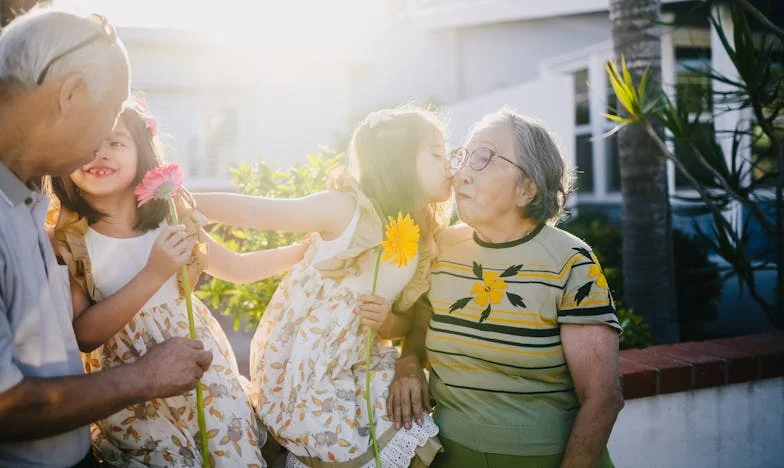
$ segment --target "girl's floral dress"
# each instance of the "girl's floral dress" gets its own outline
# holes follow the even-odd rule
[[[346,189],[354,194],[358,205],[352,222],[339,238],[327,242],[316,236],[303,261],[295,266],[279,287],[265,312],[252,341],[250,366],[252,384],[251,397],[264,424],[279,443],[289,450],[287,467],[317,466],[342,467],[375,466],[365,399],[365,329],[354,311],[359,294],[370,294],[375,263],[382,239],[382,222],[373,205],[352,183]],[[429,417],[424,425],[398,431],[386,416],[386,399],[399,352],[376,339],[372,346],[371,367],[371,396],[375,403],[376,434],[384,467],[408,467],[413,461],[421,466],[429,465],[440,446],[436,438],[438,429]],[[402,268],[383,262],[379,275],[377,294],[395,300],[397,310],[406,310],[428,289],[430,264],[435,255],[434,242],[421,242],[418,258]]]
[[[93,445],[100,458],[113,466],[202,466],[199,431],[197,422],[195,391],[180,396],[152,400],[131,406],[93,424]],[[193,304],[198,337],[213,354],[211,367],[202,378],[209,449],[215,467],[266,467],[260,452],[267,434],[258,422],[246,392],[247,381],[240,376],[231,346],[220,326],[206,307],[194,297]],[[89,228],[86,220],[62,208],[54,233],[59,253],[68,266],[72,276],[87,292],[93,301],[99,301],[113,294],[138,273],[147,261],[152,244],[163,226],[135,238],[119,239],[104,236]],[[83,355],[86,372],[93,372],[133,362],[141,356],[153,345],[173,336],[188,337],[187,311],[177,276],[172,277],[121,330],[95,351]],[[190,235],[199,236],[201,224],[200,215],[179,199],[180,216]],[[203,269],[204,253],[201,245],[198,254],[191,259]]]

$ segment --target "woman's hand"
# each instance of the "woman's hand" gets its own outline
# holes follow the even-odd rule
[[[177,272],[179,268],[187,262],[191,255],[196,243],[196,239],[188,239],[185,231],[185,227],[180,225],[166,227],[156,239],[151,250],[145,269],[147,274],[154,277],[161,283],[166,281]]]
[[[384,297],[372,295],[361,295],[358,299],[358,304],[355,311],[360,317],[362,324],[368,327],[375,332],[378,332],[391,314],[391,302]]]
[[[399,359],[396,364],[394,378],[390,386],[387,401],[387,416],[395,422],[395,428],[399,430],[403,425],[407,429],[411,429],[411,420],[412,416],[419,425],[423,425],[423,408],[428,413],[432,411],[427,381],[422,367],[417,356],[411,355]]]

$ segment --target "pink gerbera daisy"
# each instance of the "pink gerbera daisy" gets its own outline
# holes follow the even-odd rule
[[[134,189],[134,194],[138,201],[138,206],[140,207],[152,200],[165,200],[171,198],[182,188],[184,181],[184,175],[183,171],[178,164],[173,163],[165,166],[156,168],[147,172],[140,184]]]

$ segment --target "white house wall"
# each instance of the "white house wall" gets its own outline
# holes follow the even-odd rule
[[[402,19],[379,37],[374,50],[374,63],[354,89],[352,100],[356,109],[368,110],[381,106],[416,100],[432,100],[444,104],[459,102],[538,79],[540,63],[578,48],[610,39],[610,24],[605,12],[578,16],[501,23],[456,29],[429,29],[410,19]]]
[[[441,103],[448,103],[458,100],[458,79],[459,65],[456,61],[455,31],[433,32],[427,29],[416,26],[406,19],[402,19],[387,30],[379,34],[373,47],[374,60],[355,81],[351,97],[354,110],[361,112],[369,111],[382,106],[395,105],[411,101],[435,101]]]
[[[541,120],[558,138],[561,151],[567,159],[573,158],[573,145],[574,123],[572,118],[563,118],[572,116],[574,103],[573,82],[570,75],[551,75],[520,85],[504,89],[475,98],[463,101],[445,108],[445,113],[448,119],[450,131],[450,144],[455,145],[462,144],[472,124],[488,113],[495,111],[502,107],[511,107],[528,116]]]
[[[539,63],[549,59],[589,45],[610,39],[610,23],[606,13],[505,23],[462,29],[463,71],[465,86],[463,97],[469,98],[503,88],[530,81],[538,77]]]

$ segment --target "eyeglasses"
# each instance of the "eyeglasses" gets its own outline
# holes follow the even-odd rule
[[[515,162],[510,159],[499,154],[495,151],[486,147],[478,147],[473,152],[469,153],[465,147],[458,147],[453,150],[450,155],[450,162],[453,171],[458,172],[464,168],[467,163],[473,171],[480,171],[486,168],[489,164],[493,157],[497,157],[513,165],[525,173],[525,169]]]
[[[116,31],[106,18],[97,14],[92,14],[86,19],[100,28],[99,32],[95,33],[59,54],[55,56],[48,62],[39,75],[36,82],[39,87],[44,81],[48,72],[54,63],[65,56],[85,47],[98,40],[105,39],[111,44],[117,43],[117,36]]]

